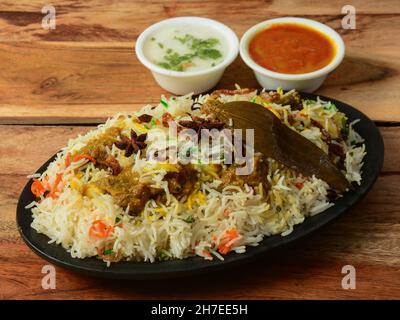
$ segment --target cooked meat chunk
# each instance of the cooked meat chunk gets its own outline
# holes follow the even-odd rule
[[[329,146],[328,150],[328,154],[330,158],[338,167],[338,168],[343,169],[345,168],[345,164],[344,164],[346,156],[342,146],[337,142],[337,141],[333,140],[327,145]]]
[[[96,159],[96,164],[101,168],[111,168],[113,175],[118,175],[122,170],[117,159],[107,153],[107,147],[111,148],[113,144],[117,142],[118,138],[121,133],[121,129],[117,127],[111,127],[98,137],[90,140],[88,142],[84,147],[79,150],[78,154],[87,154],[91,156]]]
[[[229,185],[233,185],[242,187],[246,184],[253,187],[257,187],[261,182],[265,190],[269,190],[269,183],[267,179],[268,171],[268,166],[264,158],[260,156],[254,156],[254,165],[253,170],[250,174],[246,175],[237,175],[235,170],[239,167],[233,164],[225,170],[222,174],[221,179],[223,183],[223,187]]]
[[[162,115],[162,122],[163,126],[168,128],[169,127],[169,123],[173,121],[174,121],[174,119],[172,115],[170,113],[166,112]]]
[[[104,160],[101,159],[96,162],[100,165],[111,169],[113,175],[118,175],[122,170],[122,169],[117,159],[114,157],[110,155]]]
[[[270,91],[272,92],[264,92],[259,95],[266,101],[279,104],[286,105],[290,105],[292,110],[300,110],[303,108],[302,105],[302,101],[299,92],[295,91],[294,91],[290,94],[285,94],[287,95],[281,96],[278,92],[274,91]]]
[[[117,204],[123,208],[127,208],[129,204],[129,214],[139,214],[143,209],[147,201],[156,196],[163,190],[152,188],[147,184],[140,182],[137,175],[130,169],[124,169],[119,175],[104,177],[95,183],[102,191],[112,195]]]
[[[138,117],[139,122],[142,123],[149,123],[152,119],[153,117],[150,115],[146,114],[142,114],[142,115]]]
[[[221,112],[220,111],[219,107],[223,105],[220,101],[212,99],[208,99],[201,107],[201,113],[202,113],[207,116],[207,118],[214,120],[217,120],[217,113]]]
[[[318,122],[312,119],[311,118],[311,123],[315,126],[319,128],[321,132],[322,139],[328,146],[328,155],[332,162],[336,164],[340,169],[344,169],[344,164],[345,158],[346,156],[342,146],[340,144],[340,140],[336,140],[332,138],[328,131]]]
[[[151,188],[146,184],[141,183],[137,183],[135,186],[130,189],[130,193],[126,194],[125,195],[124,197],[119,199],[130,205],[130,212],[137,214],[141,212],[145,206],[146,202],[154,195]]]
[[[101,159],[104,160],[107,158],[106,146],[111,148],[114,143],[118,141],[118,138],[121,132],[121,129],[117,127],[111,127],[98,137],[92,139],[88,141],[88,143],[77,153],[83,154],[87,154],[93,157],[97,160]]]
[[[280,95],[279,93],[275,91],[270,91],[272,92],[264,92],[259,95],[264,99],[262,100],[264,100],[268,102],[276,103],[280,103]]]
[[[164,180],[168,181],[168,187],[170,192],[174,195],[179,198],[189,195],[192,191],[198,179],[197,176],[197,171],[190,165],[180,165],[180,169],[179,172],[169,172],[164,176]]]
[[[162,197],[163,190],[150,187],[147,183],[140,182],[137,174],[130,169],[123,169],[118,175],[105,177],[96,182],[95,185],[103,192],[110,194],[114,199],[118,205],[125,209],[129,206],[129,213],[133,215],[139,214],[143,209],[148,200]],[[192,191],[197,181],[197,171],[190,165],[180,165],[179,172],[170,172],[166,174],[164,178],[168,183],[169,191],[178,198],[189,195]]]
[[[103,247],[97,248],[98,257],[104,261],[115,262],[121,261],[121,260],[123,257],[120,251],[114,252],[113,247],[113,242],[107,242]]]
[[[248,94],[255,91],[257,89],[246,88],[242,88],[244,89],[238,89],[232,90],[224,89],[216,90],[211,93],[212,98],[216,98],[223,94],[224,95],[233,95],[237,94],[239,95]]]

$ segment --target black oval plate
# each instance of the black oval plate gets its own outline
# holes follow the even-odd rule
[[[65,268],[90,275],[108,278],[133,279],[155,279],[191,275],[197,273],[217,270],[237,263],[246,261],[270,250],[290,243],[324,226],[355,205],[371,188],[378,176],[383,164],[384,152],[383,140],[378,129],[372,121],[362,113],[349,105],[327,97],[320,96],[322,100],[331,101],[352,121],[356,119],[361,119],[355,126],[356,130],[365,140],[367,154],[364,159],[362,178],[362,184],[353,191],[345,193],[343,197],[336,201],[335,205],[315,216],[307,218],[302,224],[295,226],[292,233],[284,237],[278,235],[267,237],[256,247],[247,247],[246,253],[241,254],[231,253],[226,256],[224,261],[215,260],[210,262],[200,257],[191,257],[186,259],[152,263],[138,262],[121,262],[113,264],[107,268],[104,262],[95,258],[80,259],[72,258],[68,252],[59,245],[48,243],[49,237],[38,233],[30,226],[33,220],[30,209],[24,207],[35,200],[30,190],[32,181],[28,182],[20,196],[17,208],[17,220],[18,228],[22,237],[29,247],[40,256],[53,263]],[[54,156],[41,166],[37,172],[42,173],[55,156]],[[301,93],[303,98],[316,99],[316,95]]]

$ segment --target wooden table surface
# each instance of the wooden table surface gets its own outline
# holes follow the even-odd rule
[[[75,299],[80,298],[187,299],[221,299],[342,298],[400,298],[400,153],[400,7],[398,1],[352,0],[351,4],[357,9],[356,31],[341,29],[342,7],[349,1],[293,1],[262,1],[258,0],[240,1],[195,0],[183,1],[97,1],[91,0],[51,1],[57,11],[57,25],[55,30],[44,30],[41,26],[43,1],[0,0],[0,282],[0,299]],[[243,266],[190,279],[167,281],[109,281],[82,276],[57,267],[56,290],[45,290],[41,288],[42,268],[47,263],[36,255],[23,243],[16,228],[15,211],[18,197],[30,174],[76,134],[85,132],[117,111],[134,110],[143,104],[157,101],[165,92],[156,85],[150,74],[137,60],[134,53],[135,42],[140,32],[153,23],[166,18],[185,15],[197,15],[216,19],[228,25],[240,36],[249,27],[265,19],[283,16],[298,16],[311,18],[326,23],[342,35],[347,47],[346,57],[341,65],[317,92],[338,99],[357,107],[377,122],[385,142],[385,161],[383,170],[375,186],[356,208],[314,235],[291,246]],[[218,87],[231,89],[236,82],[243,87],[256,87],[258,83],[239,57],[226,71]],[[353,265],[356,270],[356,290],[344,290],[341,285],[342,277],[341,270],[344,265]]]

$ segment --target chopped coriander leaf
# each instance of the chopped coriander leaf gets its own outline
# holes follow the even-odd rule
[[[163,107],[167,109],[168,107],[168,103],[162,99],[161,98],[160,102],[163,106]]]
[[[177,40],[183,44],[184,44],[190,40],[193,36],[189,36],[187,33],[184,37],[181,37],[175,36],[174,39]]]
[[[159,250],[157,253],[157,259],[161,260],[159,261],[164,261],[169,259],[170,257],[170,255],[164,250]]]
[[[219,40],[216,38],[200,39],[188,34],[187,34],[183,37],[175,37],[173,38],[179,41],[183,44],[187,44],[189,47],[193,49],[210,48],[214,47],[219,44]]]
[[[335,105],[332,103],[330,102],[324,105],[324,110],[327,111],[337,111],[337,109]]]
[[[164,56],[164,58],[170,66],[170,69],[178,71],[182,71],[183,67],[182,65],[183,63],[188,61],[194,57],[194,55],[193,54],[189,54],[179,55],[178,53],[174,52]]]
[[[165,46],[161,43],[158,43],[158,45],[162,50],[164,47]]]
[[[156,40],[155,37],[151,37],[150,39],[151,41],[155,41]]]
[[[222,55],[220,51],[215,49],[202,49],[198,51],[198,56],[202,59],[214,59],[214,60],[222,57]]]
[[[120,216],[119,218],[118,215],[115,220],[116,223],[118,223],[122,220]]]
[[[212,63],[211,66],[213,67],[217,64],[214,63]]]
[[[314,105],[316,102],[317,101],[306,99],[302,101],[304,102],[303,103],[306,105]]]
[[[158,62],[158,65],[166,69],[176,71],[184,71],[189,67],[194,65],[192,58],[198,58],[204,60],[216,60],[222,58],[222,53],[214,47],[221,42],[216,38],[200,39],[188,34],[184,35],[186,36],[181,37],[175,36],[173,39],[178,41],[182,44],[186,46],[189,51],[184,54],[179,53],[169,48],[166,50],[166,54],[163,58],[163,61]],[[211,65],[215,67],[215,62]],[[164,46],[161,47],[159,42],[158,44],[162,49]]]
[[[172,69],[172,68],[169,63],[165,62],[161,62],[157,64],[161,67],[169,70]]]
[[[184,222],[189,223],[193,223],[195,220],[193,216],[190,216],[185,219],[183,219]]]
[[[105,255],[109,255],[114,253],[112,249],[107,249],[109,250],[106,250],[102,253]]]
[[[341,122],[342,126],[341,133],[344,138],[348,138],[347,137],[349,133],[349,131],[348,118],[344,116],[342,119],[342,124]]]

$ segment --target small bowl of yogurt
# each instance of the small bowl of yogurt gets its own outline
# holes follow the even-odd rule
[[[164,89],[175,94],[182,95],[190,93],[198,94],[208,91],[218,83],[227,67],[237,58],[239,50],[239,41],[235,33],[227,26],[214,20],[200,17],[178,17],[165,20],[152,25],[141,33],[137,40],[135,50],[139,61],[151,71],[157,83]]]

